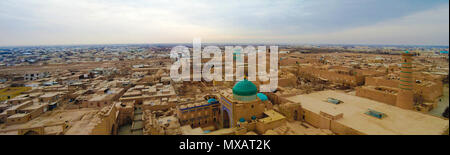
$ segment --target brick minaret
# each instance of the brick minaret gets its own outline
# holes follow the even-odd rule
[[[396,106],[397,106],[404,109],[413,109],[414,107],[414,98],[413,100],[414,94],[413,89],[414,85],[414,81],[412,73],[412,58],[413,54],[412,54],[407,51],[406,52],[402,54],[401,63],[401,68],[399,84],[399,91],[397,97]]]

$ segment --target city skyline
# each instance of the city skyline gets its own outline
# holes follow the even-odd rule
[[[215,1],[197,1],[193,3],[181,1],[172,2],[160,1],[136,1],[130,2],[117,0],[109,1],[61,1],[51,0],[35,1],[21,0],[9,1],[0,1],[0,34],[4,37],[0,38],[0,46],[55,45],[118,44],[190,43],[194,37],[201,37],[204,43],[277,43],[300,44],[360,44],[383,45],[430,45],[449,46],[449,8],[448,1],[443,0],[429,1],[358,1],[350,0],[337,2],[332,0],[316,1],[283,1],[279,2],[263,1],[247,1],[243,2],[235,1],[225,4]]]

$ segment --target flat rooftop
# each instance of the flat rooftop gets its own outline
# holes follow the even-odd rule
[[[12,115],[7,118],[17,118],[24,117],[28,115],[28,113],[19,113]]]
[[[113,97],[109,94],[102,94],[100,95],[95,95],[90,99],[88,100],[91,102],[102,101],[111,99]]]
[[[363,133],[370,135],[441,135],[449,126],[449,121],[450,120],[410,110],[408,110],[364,98],[330,90],[328,91],[322,91],[309,94],[299,95],[287,98],[289,100],[296,103],[300,102],[303,108],[315,113],[320,114],[320,111],[323,111],[332,109],[343,113],[343,117],[334,121]],[[381,119],[365,114],[369,108],[386,114],[388,116]],[[337,105],[326,102],[327,97],[331,97],[343,101],[343,103]]]
[[[45,93],[45,94],[40,97],[42,98],[53,97],[60,94],[60,92],[48,92],[50,93]]]
[[[33,110],[43,107],[43,106],[47,106],[49,104],[47,103],[33,103],[33,104],[29,106],[22,109],[20,110]]]
[[[266,114],[268,117],[261,119],[258,120],[259,122],[268,123],[276,121],[283,119],[285,119],[285,117],[277,112],[276,112],[273,110],[268,110],[270,111],[265,111],[264,114]]]
[[[56,124],[63,123],[67,121],[70,123],[74,123],[81,122],[82,119],[90,120],[93,117],[87,117],[85,118],[83,117],[88,115],[88,114],[92,115],[98,112],[98,110],[97,109],[87,108],[83,108],[83,109],[61,110],[59,110],[49,111],[43,114],[38,117],[27,122],[26,123],[9,125],[4,128],[0,129],[0,135],[5,134],[9,134],[3,132],[6,131],[15,130],[16,133],[12,133],[17,135],[17,130],[15,129],[30,128],[44,126]],[[14,114],[18,116],[20,115]]]

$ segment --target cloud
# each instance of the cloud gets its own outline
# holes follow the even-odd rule
[[[341,42],[356,43],[364,42],[377,43],[384,43],[389,35],[398,42],[417,44],[439,44],[444,43],[448,45],[448,1],[440,0],[429,1],[415,0],[398,0],[394,1],[386,0],[296,0],[273,1],[269,0],[248,0],[244,1],[234,0],[225,1],[201,0],[188,1],[182,0],[169,1],[165,0],[135,0],[131,1],[121,0],[1,0],[0,4],[0,45],[31,45],[123,43],[168,43],[191,42],[193,37],[202,37],[205,42],[254,42],[263,41],[286,42],[330,42],[337,43]],[[425,20],[429,17],[434,18],[432,22],[422,23],[411,17],[419,12],[435,9],[439,5],[446,5],[447,9],[440,8],[441,12],[427,14]],[[408,30],[398,29],[402,24],[412,24]],[[393,34],[411,37],[416,39],[408,39],[397,37]],[[414,36],[406,32],[421,31]],[[376,36],[380,32],[393,32],[388,34]],[[362,33],[369,37],[357,39]],[[425,42],[417,37],[428,38]],[[349,38],[341,37],[347,35],[355,36]],[[411,20],[400,22],[397,20]],[[447,30],[440,30],[446,26]],[[443,39],[443,33],[447,39]]]
[[[331,33],[307,35],[291,36],[290,39],[296,39],[300,42],[319,43],[350,44],[354,43],[363,44],[375,44],[398,45],[449,45],[449,7],[447,5],[438,7],[432,9],[396,19],[379,22],[372,25],[359,27],[341,31]]]

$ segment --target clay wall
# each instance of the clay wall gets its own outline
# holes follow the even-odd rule
[[[354,129],[343,125],[339,123],[336,121],[331,121],[330,124],[330,130],[334,133],[338,135],[365,135],[365,134]]]
[[[31,120],[31,116],[32,115],[28,114],[26,115],[25,115],[21,117],[13,117],[15,118],[8,117],[7,120],[6,124],[9,125],[16,124],[20,124],[25,123]]]
[[[296,79],[297,80],[296,78],[280,78],[278,81],[278,86],[281,87],[294,87],[297,85],[296,81],[297,83]]]
[[[116,134],[117,132],[118,126],[116,125],[117,115],[117,110],[115,106],[112,106],[110,110],[107,114],[108,115],[99,115],[100,118],[101,116],[101,122],[95,126],[92,130],[90,134],[93,135],[107,135]]]
[[[312,75],[318,77],[324,78],[332,82],[341,83],[345,83],[351,85],[356,85],[360,84],[364,82],[364,80],[363,76],[357,76],[342,74],[340,74],[336,72],[328,70],[316,68],[314,67],[303,67],[299,69],[300,72],[304,72]]]
[[[258,122],[256,124],[256,132],[259,134],[263,134],[268,130],[269,130],[282,126],[286,124],[286,119],[279,119],[281,120],[273,121],[268,123]]]
[[[435,82],[425,85],[418,84],[414,84],[414,92],[423,96],[424,100],[427,102],[435,102],[435,100],[439,97],[443,95],[443,87],[442,82]],[[385,79],[378,77],[366,77],[365,80],[365,85],[372,86],[382,86],[389,87],[398,88],[399,82],[398,80],[391,80]],[[363,97],[369,98],[370,97],[362,96]],[[385,102],[383,103],[387,103],[389,102]]]
[[[356,96],[358,96],[381,102],[384,103],[395,106],[396,102],[397,96],[396,94],[391,94],[376,90],[364,87],[357,87],[356,90]]]
[[[399,80],[389,80],[378,77],[366,77],[365,80],[365,85],[372,86],[381,86],[392,87],[397,88],[399,84],[398,81]]]
[[[320,114],[315,113],[306,109],[303,109],[304,119],[306,122],[313,126],[317,128],[324,129],[330,129],[330,124],[331,120],[325,117],[320,115]]]

